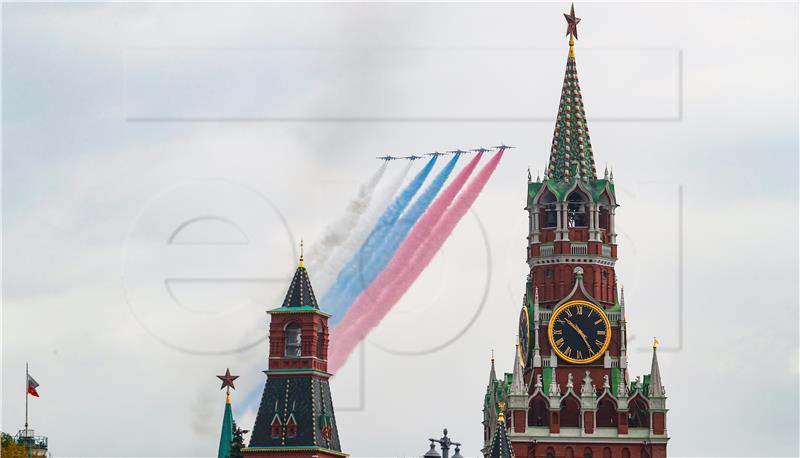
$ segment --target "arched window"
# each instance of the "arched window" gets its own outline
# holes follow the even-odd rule
[[[597,427],[616,427],[616,408],[613,401],[608,396],[604,396],[598,403],[596,417]]]
[[[317,329],[317,343],[316,356],[321,359],[326,359],[326,356],[324,352],[324,348],[325,340],[324,330],[322,324],[318,324]]]
[[[568,227],[586,227],[587,225],[586,200],[582,193],[574,192],[568,196]]]
[[[632,400],[629,405],[628,423],[629,427],[650,427],[649,414],[646,403],[641,398],[637,397]]]
[[[571,396],[567,396],[561,403],[561,418],[560,427],[580,427],[580,406],[578,400]]]
[[[622,458],[630,458],[630,452],[628,448],[627,447],[622,449]]]
[[[296,322],[290,322],[285,329],[285,356],[290,357],[301,357],[301,326]]]
[[[555,454],[553,449],[552,448],[548,448],[546,452],[546,458],[555,458]]]
[[[551,191],[545,191],[539,202],[541,206],[540,217],[540,223],[543,228],[554,228],[557,223],[556,197]]]
[[[528,416],[528,426],[549,426],[549,413],[547,403],[542,397],[538,396],[531,400],[529,405]]]
[[[600,199],[599,206],[599,229],[602,229],[608,231],[610,226],[610,214],[609,210],[610,206],[610,202],[608,196],[605,194],[603,194]]]
[[[612,453],[610,448],[609,447],[605,447],[603,450],[603,458],[612,458]]]
[[[573,447],[566,447],[565,452],[565,458],[574,458],[574,452],[572,448]]]
[[[583,458],[593,458],[592,451],[589,447],[586,447],[584,450],[583,454]]]

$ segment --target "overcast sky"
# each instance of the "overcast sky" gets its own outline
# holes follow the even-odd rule
[[[233,410],[243,427],[251,429],[267,355],[265,310],[278,306],[295,266],[299,238],[312,245],[379,165],[373,157],[508,143],[520,147],[508,153],[473,208],[420,279],[332,383],[342,447],[354,456],[418,456],[445,426],[471,457],[482,447],[481,408],[493,348],[499,371],[510,371],[525,277],[526,167],[536,172],[546,164],[566,58],[565,3],[527,4],[3,4],[3,210],[2,430],[14,433],[24,422],[24,366],[29,361],[42,398],[30,400],[31,427],[48,436],[55,456],[214,456],[225,401],[215,377],[228,367],[239,376]],[[626,289],[634,375],[649,372],[649,342],[656,334],[662,342],[661,368],[668,395],[670,450],[672,456],[798,456],[798,8],[796,4],[592,4],[575,5],[580,18],[577,64],[598,167],[613,166],[619,201],[619,276]],[[378,193],[401,171],[401,164],[391,163]]]

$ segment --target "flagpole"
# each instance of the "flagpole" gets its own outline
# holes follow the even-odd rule
[[[28,362],[26,362],[26,382],[25,394],[26,398],[25,399],[25,434],[27,434],[28,424],[28,399],[29,395],[28,390],[28,380],[29,376],[28,369]]]

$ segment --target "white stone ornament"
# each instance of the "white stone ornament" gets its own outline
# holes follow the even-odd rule
[[[594,395],[596,392],[594,385],[592,383],[592,379],[590,373],[591,372],[586,369],[581,390],[581,395],[588,396]]]

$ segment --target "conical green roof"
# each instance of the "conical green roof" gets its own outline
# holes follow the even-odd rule
[[[225,408],[222,425],[218,453],[218,458],[228,458],[231,449],[231,445],[233,438],[233,418],[229,395],[226,400]]]
[[[501,416],[492,436],[491,442],[489,446],[488,458],[514,458],[514,452],[506,430],[506,426],[502,417]]]
[[[299,265],[296,271],[286,295],[281,308],[290,308],[311,307],[315,309],[320,309],[311,284],[308,274],[301,256]]]
[[[577,72],[572,38],[569,52],[551,150],[549,162],[546,168],[545,179],[570,181],[576,178],[589,179],[596,179],[596,170],[584,107]]]

